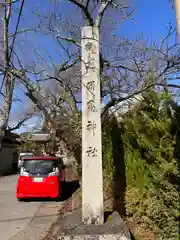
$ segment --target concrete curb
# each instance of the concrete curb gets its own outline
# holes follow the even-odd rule
[[[59,240],[130,240],[130,238],[128,238],[124,235],[118,234],[106,234],[104,235],[90,235],[68,236],[60,236],[55,239]]]
[[[76,203],[75,199],[77,199],[79,195],[79,189],[75,192],[74,192],[72,196],[70,197],[72,198],[67,199],[66,204],[60,209],[59,209],[55,220],[51,225],[51,226],[47,232],[46,233],[46,234],[42,240],[46,240],[53,239],[53,238],[57,233],[59,230],[59,218],[60,220],[63,215],[64,217],[64,214],[70,213],[74,211],[78,207]]]

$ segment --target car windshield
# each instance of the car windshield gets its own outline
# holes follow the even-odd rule
[[[51,160],[25,160],[22,166],[26,172],[30,173],[31,174],[47,174],[53,171],[53,168],[55,168],[57,164],[56,165],[55,161]]]

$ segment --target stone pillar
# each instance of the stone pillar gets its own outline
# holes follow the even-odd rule
[[[95,27],[86,26],[82,28],[82,38],[81,42],[82,54],[82,218],[85,224],[103,224],[104,220],[103,197],[103,184],[102,161],[102,151],[101,128],[101,111],[100,88],[100,79],[99,46],[99,29]]]

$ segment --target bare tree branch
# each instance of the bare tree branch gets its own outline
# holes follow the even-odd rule
[[[102,118],[109,109],[119,103],[127,100],[131,98],[136,96],[137,95],[141,94],[151,88],[155,86],[156,85],[161,86],[165,87],[164,86],[168,87],[179,88],[180,90],[180,85],[173,84],[169,84],[154,82],[156,83],[153,83],[140,90],[128,95],[128,96],[117,99],[113,99],[107,104],[105,106],[101,114]]]
[[[114,2],[112,0],[108,0],[106,1],[102,1],[99,9],[95,23],[95,26],[99,28],[100,28],[103,16],[107,8],[110,4],[110,3]]]
[[[10,131],[13,131],[18,129],[23,126],[26,121],[32,118],[32,114],[31,116],[27,116],[23,118],[23,119],[19,121],[17,125],[13,127],[8,127],[9,132]]]
[[[8,35],[10,36],[7,37],[11,38],[16,36],[17,35],[28,32],[33,31],[35,31],[35,29],[27,28],[26,29],[22,29],[14,33]]]
[[[76,0],[67,0],[70,2],[74,4],[81,9],[85,16],[89,24],[89,26],[94,26],[94,21],[89,11],[88,10],[88,4],[85,6],[80,3]]]

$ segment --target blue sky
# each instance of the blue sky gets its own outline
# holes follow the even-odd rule
[[[119,29],[119,33],[123,35],[127,36],[131,38],[135,38],[142,33],[146,36],[152,37],[155,41],[160,41],[167,33],[167,31],[168,23],[171,22],[172,26],[176,27],[175,17],[175,13],[171,6],[168,2],[168,0],[134,0],[133,3],[134,8],[135,6],[135,11],[133,15],[133,16],[135,23],[131,21],[126,21],[121,27],[121,29]]]
[[[167,34],[168,23],[170,22],[174,28],[176,26],[175,17],[175,13],[171,6],[168,2],[168,0],[132,0],[132,7],[134,10],[133,19],[135,21],[127,20],[121,24],[117,30],[117,32],[120,36],[127,37],[131,39],[134,39],[138,37],[142,34],[147,38],[150,38],[157,43],[161,41],[163,37]],[[32,1],[27,0],[25,5],[24,14],[29,20],[21,23],[21,27],[31,27],[32,23],[32,13],[31,9],[34,8],[35,1],[37,7],[39,4],[39,8],[45,12],[49,9],[48,1],[44,0],[40,0]],[[36,45],[37,48],[45,48],[49,49],[52,57],[58,61],[59,61],[56,49],[56,45],[49,36],[44,37],[32,34],[28,36],[34,42],[38,40],[38,42]],[[22,104],[15,103],[13,105],[12,118],[14,123],[16,121],[16,117],[13,117],[21,110]],[[23,104],[25,107],[25,101],[27,105],[28,104],[27,100],[22,95],[22,91],[17,88],[16,93],[17,96],[21,95],[21,99],[24,101]],[[24,61],[28,61],[28,56],[31,56],[33,43],[32,46],[28,44],[26,57]],[[34,125],[39,120],[36,118],[28,121],[28,125]],[[17,132],[21,132],[27,130],[23,127]],[[62,9],[64,6],[64,1],[62,1]],[[34,21],[33,24],[37,24]],[[19,43],[19,48],[21,46]],[[12,29],[13,31],[13,24]]]

